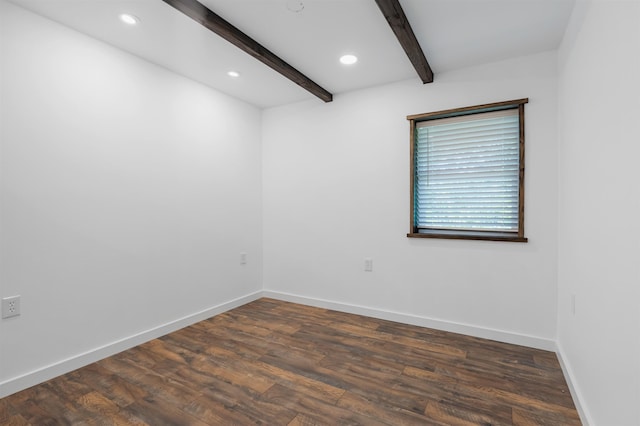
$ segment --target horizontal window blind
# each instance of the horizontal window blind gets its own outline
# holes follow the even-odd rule
[[[518,233],[519,195],[519,113],[517,108],[505,110],[417,122],[415,139],[414,214],[414,223],[419,230],[445,230],[488,231],[506,233]]]

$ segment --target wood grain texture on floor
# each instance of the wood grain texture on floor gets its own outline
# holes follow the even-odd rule
[[[260,299],[0,400],[0,424],[5,425],[317,425],[563,425],[580,425],[580,421],[556,357],[554,353],[430,329],[269,299]]]

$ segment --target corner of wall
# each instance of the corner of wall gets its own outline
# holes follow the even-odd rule
[[[573,400],[581,420],[584,426],[591,426],[596,424],[592,419],[584,400],[583,395],[579,388],[573,371],[566,359],[562,346],[559,342],[556,342],[556,353],[564,376],[569,388]]]

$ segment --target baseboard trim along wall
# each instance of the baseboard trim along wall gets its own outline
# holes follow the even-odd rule
[[[575,377],[569,363],[566,362],[566,357],[560,344],[556,344],[556,353],[564,376],[569,388],[573,400],[581,420],[584,426],[596,425],[592,419],[587,409],[586,404],[583,403],[584,400],[575,380]]]
[[[561,346],[553,340],[521,334],[441,320],[376,309],[367,307],[320,299],[273,291],[265,290],[262,296],[279,300],[302,304],[349,313],[398,322],[462,334],[549,351],[556,353],[562,370],[573,400],[583,425],[588,426],[595,424],[588,412],[581,393],[576,385],[575,377],[565,357]]]
[[[377,309],[356,305],[302,296],[274,291],[264,290],[263,296],[275,299],[308,305],[321,308],[371,317],[451,332],[513,344],[520,345],[555,352],[556,345],[554,340],[488,328],[418,316],[402,313]]]
[[[180,329],[264,297],[360,315],[446,331],[556,352],[583,423],[587,426],[592,423],[588,422],[589,417],[580,401],[580,394],[573,384],[573,377],[563,358],[562,353],[555,341],[538,337],[424,317],[332,301],[267,290],[255,292],[220,304],[154,328],[108,344],[28,373],[0,383],[0,399],[17,392],[87,365]]]
[[[78,355],[52,364],[34,371],[5,381],[0,383],[0,398],[2,398],[82,367],[146,342],[165,335],[232,309],[254,301],[262,297],[262,292],[258,291],[247,295],[234,299],[154,328],[131,336],[105,345]]]

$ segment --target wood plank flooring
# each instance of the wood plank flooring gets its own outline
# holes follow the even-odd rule
[[[283,425],[296,426],[309,425],[580,425],[579,419],[557,360],[554,353],[423,328],[268,299],[261,299],[0,400],[0,425]]]

